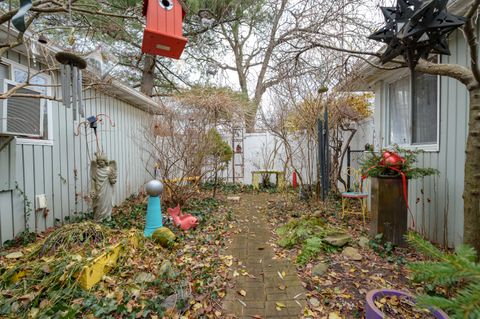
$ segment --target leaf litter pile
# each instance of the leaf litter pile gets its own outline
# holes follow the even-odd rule
[[[191,202],[185,210],[199,218],[201,222],[197,229],[185,233],[176,229],[164,215],[164,224],[177,234],[177,241],[173,249],[165,249],[149,239],[143,239],[142,233],[146,209],[146,200],[142,197],[129,199],[120,207],[115,208],[112,221],[100,225],[85,221],[68,224],[56,229],[47,231],[38,242],[25,247],[16,247],[0,253],[0,318],[210,318],[222,318],[221,299],[224,295],[228,268],[218,253],[224,241],[235,228],[228,208],[211,198],[202,198],[200,193],[200,198]],[[78,278],[83,267],[90,264],[94,258],[107,251],[112,244],[126,241],[133,234],[140,239],[138,246],[125,244],[117,263],[94,287],[87,291],[80,287]]]
[[[241,231],[240,222],[233,219],[231,209],[222,202],[210,198],[200,192],[199,198],[189,202],[184,210],[200,219],[200,225],[194,230],[183,232],[176,229],[164,214],[164,225],[176,233],[177,239],[173,248],[166,250],[150,239],[143,239],[142,231],[145,223],[146,201],[144,197],[132,197],[121,206],[115,208],[112,221],[100,225],[79,220],[42,234],[36,242],[28,246],[10,248],[0,253],[0,318],[179,318],[225,318],[222,307],[228,281],[232,279],[231,269],[233,261],[231,256],[222,255],[222,248],[230,236]],[[422,292],[424,287],[414,286],[409,281],[405,262],[422,260],[423,256],[411,250],[382,243],[380,238],[366,240],[368,228],[363,225],[361,216],[348,213],[344,220],[339,219],[341,209],[338,201],[332,200],[327,204],[300,201],[295,194],[259,194],[260,200],[269,201],[269,207],[260,213],[267,214],[272,234],[270,245],[274,247],[277,259],[290,259],[297,267],[298,273],[307,292],[307,306],[304,311],[304,318],[363,318],[366,293],[371,289],[386,288]],[[115,243],[125,243],[116,265],[88,292],[81,288],[78,281],[80,271],[96,257],[105,252]],[[429,313],[409,306],[408,301],[387,299],[375,300],[391,318],[431,318]],[[140,239],[137,246],[125,244],[133,234]],[[281,312],[285,305],[281,302],[276,305],[277,311]],[[233,277],[246,274],[233,272]],[[247,292],[238,290],[239,297]]]
[[[415,303],[408,297],[404,296],[399,297],[394,295],[392,296],[385,296],[378,298],[374,302],[377,308],[381,310],[385,314],[387,318],[392,319],[414,318],[419,319],[435,319],[435,317],[429,310],[416,307]]]
[[[296,265],[298,273],[307,291],[307,308],[304,312],[304,318],[365,318],[365,298],[368,291],[383,288],[404,290],[408,292],[424,292],[424,287],[414,285],[408,278],[409,272],[406,266],[407,262],[425,260],[424,256],[409,248],[394,247],[391,243],[383,243],[380,235],[372,240],[368,239],[368,222],[364,227],[361,214],[355,213],[361,210],[354,205],[342,221],[340,200],[332,199],[327,203],[312,201],[307,202],[299,200],[296,194],[287,195],[270,197],[268,209],[264,213],[269,216],[272,239],[271,244],[275,249],[277,258],[286,258]],[[418,313],[406,314],[402,318],[430,318],[428,317],[417,317]]]

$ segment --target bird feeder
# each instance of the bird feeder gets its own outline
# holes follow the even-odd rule
[[[143,13],[146,18],[146,28],[144,32],[142,47],[142,52],[149,54],[162,56],[179,59],[185,47],[187,40],[183,35],[183,20],[185,12],[178,0],[144,0]]]

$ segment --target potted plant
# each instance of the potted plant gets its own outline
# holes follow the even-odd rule
[[[431,168],[423,168],[415,167],[418,151],[405,150],[395,146],[390,149],[383,149],[378,153],[370,151],[365,159],[361,164],[362,176],[364,178],[371,177],[371,204],[372,218],[370,231],[372,236],[381,233],[383,234],[383,240],[392,242],[395,245],[401,246],[405,244],[404,237],[407,230],[408,210],[408,180],[438,174],[438,170]]]
[[[432,310],[417,307],[414,297],[406,292],[398,290],[388,289],[377,289],[368,292],[366,297],[365,318],[370,319],[397,318],[419,318],[421,319],[426,318],[447,319],[449,318],[447,314],[441,310],[436,309]]]

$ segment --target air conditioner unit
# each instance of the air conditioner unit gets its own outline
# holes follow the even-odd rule
[[[0,128],[0,133],[8,135],[22,136],[36,138],[43,136],[43,120],[44,112],[43,108],[45,103],[44,99],[32,97],[13,97],[3,100],[3,107],[2,118]],[[42,92],[29,88],[20,88],[14,93],[19,94],[40,95]],[[8,80],[4,80],[4,90],[5,92],[15,87],[16,83]]]

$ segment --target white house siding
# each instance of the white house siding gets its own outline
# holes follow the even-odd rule
[[[418,167],[436,167],[440,172],[439,177],[428,177],[418,180],[409,180],[409,205],[415,218],[416,229],[426,235],[431,241],[452,246],[462,243],[463,239],[463,195],[465,148],[468,126],[468,103],[469,99],[467,90],[460,82],[446,77],[440,77],[440,128],[439,151],[422,153],[418,158]],[[383,142],[386,138],[386,129],[385,125],[387,121],[385,113],[386,102],[385,85],[383,81],[378,81],[375,86],[376,97],[375,120],[375,146],[377,150],[383,146]],[[442,56],[442,62],[466,65],[469,60],[465,41],[462,35],[457,32],[450,36],[450,48],[453,56]]]
[[[72,108],[67,109],[62,103],[52,102],[53,116],[53,145],[14,141],[0,152],[0,178],[4,179],[0,183],[0,244],[17,235],[27,227],[31,230],[42,231],[62,221],[68,216],[73,216],[77,213],[88,211],[89,205],[84,197],[89,194],[89,179],[90,161],[96,148],[95,140],[92,129],[88,128],[86,137],[83,127],[80,136],[74,136],[79,122],[73,120]],[[111,127],[108,123],[99,126],[98,131],[101,145],[109,159],[118,161],[118,177],[115,187],[114,204],[119,204],[133,193],[137,193],[150,177],[145,168],[147,153],[142,142],[143,130],[149,120],[149,114],[130,105],[91,88],[85,92],[86,116],[104,113],[110,116],[115,123],[115,127]],[[42,212],[36,213],[35,195],[46,194],[49,212],[45,218]],[[4,182],[7,177],[11,178],[11,182]]]

